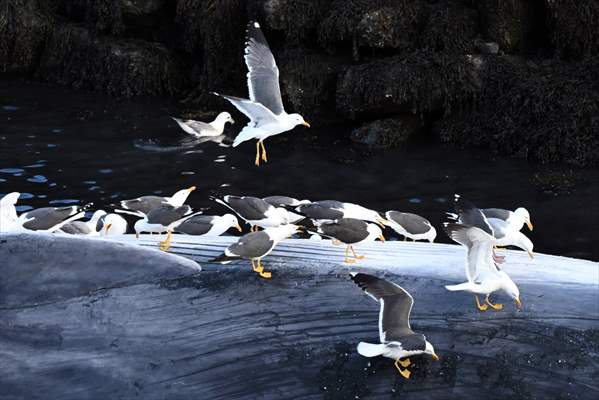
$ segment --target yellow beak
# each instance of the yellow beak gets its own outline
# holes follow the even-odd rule
[[[191,187],[190,187],[186,189],[188,192],[192,192],[193,191],[197,189],[195,188],[197,187],[193,186]]]
[[[234,227],[240,232],[242,232],[242,229],[240,225],[238,224]]]
[[[309,123],[305,121],[303,121],[303,125],[309,128],[311,127]]]
[[[297,226],[299,227],[296,227],[296,231],[297,233],[301,233],[303,232],[303,228],[301,226]]]
[[[522,308],[522,304],[518,296],[515,300],[514,300],[516,304],[519,309]]]
[[[385,242],[385,238],[382,234],[378,236],[378,239],[383,242]]]
[[[377,218],[376,222],[381,228],[385,228],[385,226],[390,222],[385,219],[379,218]]]
[[[437,355],[434,353],[432,353],[431,358],[432,356],[433,360],[438,361],[439,359],[438,355]]]
[[[534,259],[534,253],[532,251],[528,251],[528,256],[529,254],[530,259]]]
[[[529,220],[527,220],[526,223],[530,231],[533,231],[533,225],[531,221]]]
[[[108,234],[109,229],[111,228],[112,224],[108,224],[105,228],[105,234]]]

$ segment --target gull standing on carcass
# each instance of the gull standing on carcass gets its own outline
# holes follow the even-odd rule
[[[527,209],[523,207],[520,207],[513,211],[497,208],[491,208],[481,209],[482,213],[484,214],[487,219],[498,219],[504,221],[508,225],[510,229],[520,231],[525,223],[530,231],[534,230],[533,229],[533,225],[531,221],[530,215]]]
[[[219,236],[226,232],[229,228],[236,228],[239,232],[243,232],[236,216],[232,214],[226,214],[222,216],[197,215],[185,220],[175,228],[176,232],[190,235],[201,236],[206,236],[210,237],[215,236]]]
[[[96,210],[93,214],[90,220],[86,221],[73,221],[66,224],[59,230],[64,233],[74,235],[79,235],[96,236],[100,235],[100,231],[98,228],[98,224],[99,220],[107,214],[104,210]]]
[[[444,228],[450,238],[467,248],[466,269],[467,282],[461,284],[444,286],[449,291],[466,291],[474,294],[477,307],[480,311],[486,311],[489,306],[496,310],[503,309],[503,304],[492,304],[489,298],[492,293],[501,290],[514,300],[519,309],[521,305],[519,289],[506,272],[499,269],[493,259],[493,244],[495,240],[492,235],[477,227],[456,223],[445,223]],[[483,305],[479,301],[478,295],[486,295]]]
[[[350,218],[342,218],[336,221],[322,223],[318,228],[318,233],[329,237],[333,238],[333,244],[337,244],[342,243],[346,245],[344,263],[353,263],[357,260],[365,258],[363,256],[357,255],[352,245],[375,241],[377,238],[384,243],[385,239],[379,226],[358,219]],[[353,260],[349,258],[349,253],[350,249],[353,255]]]
[[[276,207],[259,198],[250,196],[239,196],[225,195],[222,200],[214,197],[212,199],[232,210],[251,226],[253,231],[257,227],[267,228],[268,227],[275,227],[295,222],[305,217],[291,213],[285,209],[280,207]]]
[[[183,205],[192,191],[196,190],[196,186],[194,186],[177,191],[172,197],[165,197],[152,195],[142,196],[134,199],[124,200],[120,202],[121,206],[124,210],[117,210],[117,212],[129,211],[133,211],[132,215],[139,215],[135,212],[140,212],[147,215],[151,210],[156,208],[163,204],[169,204],[176,207],[179,207]]]
[[[226,99],[251,120],[238,135],[233,142],[233,148],[246,140],[257,139],[255,165],[260,166],[260,160],[267,162],[266,150],[263,143],[266,138],[288,131],[299,125],[310,126],[300,114],[287,114],[284,109],[279,86],[279,71],[272,53],[258,23],[251,20],[248,25],[244,58],[248,69],[247,80],[249,99],[213,93]],[[260,156],[260,146],[263,152]]]
[[[164,251],[168,251],[171,243],[173,230],[181,223],[195,215],[201,214],[201,211],[192,214],[191,206],[185,205],[177,207],[167,203],[160,206],[152,210],[147,214],[140,213],[142,219],[137,221],[134,225],[134,229],[136,234],[136,238],[139,238],[139,234],[143,232],[158,233],[167,233],[167,238],[159,243],[160,250]]]
[[[124,218],[117,214],[113,213],[110,213],[103,216],[99,219],[97,224],[96,229],[99,232],[100,236],[113,236],[125,234],[128,226],[127,222]]]
[[[296,211],[313,220],[316,226],[323,222],[328,222],[337,220],[343,218],[350,218],[373,222],[383,227],[388,223],[378,212],[356,204],[332,200],[322,200],[300,205],[296,207]]]
[[[271,278],[272,272],[265,272],[261,260],[269,254],[280,241],[290,237],[295,233],[300,232],[301,228],[295,225],[289,224],[276,227],[270,227],[258,232],[251,232],[244,235],[235,243],[226,248],[223,254],[209,261],[226,264],[235,260],[250,259],[253,271],[258,273],[262,278]]]
[[[489,235],[493,238],[493,246],[515,246],[526,251],[531,259],[534,258],[533,244],[527,236],[520,232],[522,225],[510,224],[504,220],[496,218],[487,218],[484,213],[473,204],[459,195],[455,195],[454,204],[455,214],[450,214],[450,217],[459,223],[469,226],[477,227]],[[498,262],[503,262],[503,257],[497,257],[493,251],[493,259]]]
[[[397,233],[405,237],[403,239],[409,238],[415,241],[420,240],[427,240],[432,243],[436,237],[437,233],[435,229],[428,220],[416,214],[410,213],[406,213],[395,211],[388,211],[384,214],[387,221],[386,225],[392,228]]]
[[[214,137],[222,135],[224,130],[225,124],[229,122],[234,125],[234,121],[228,112],[221,112],[214,121],[207,123],[190,119],[188,120],[184,120],[172,117],[171,118],[186,132],[197,137]]]
[[[407,369],[411,364],[409,357],[415,355],[428,354],[435,360],[439,360],[431,343],[427,341],[424,335],[413,331],[410,326],[410,315],[413,304],[413,298],[405,289],[394,283],[364,273],[351,273],[351,279],[372,298],[380,304],[379,321],[379,336],[380,344],[375,344],[360,342],[357,348],[358,353],[366,357],[373,357],[381,355],[395,360],[394,365],[402,376],[408,379],[412,373]]]
[[[85,214],[84,208],[77,206],[68,206],[66,207],[44,207],[25,212],[19,216],[19,221],[25,229],[43,232],[54,232],[60,229],[65,225],[73,221],[83,218]]]

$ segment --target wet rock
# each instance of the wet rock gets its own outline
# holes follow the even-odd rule
[[[371,122],[353,130],[350,135],[351,140],[357,143],[365,145],[372,150],[393,148],[398,147],[404,144],[423,127],[420,118],[410,115],[405,115],[400,117],[384,119]]]
[[[46,39],[50,33],[55,22],[50,9],[41,0],[5,0],[0,3],[0,71],[7,72],[31,72],[35,69]]]
[[[335,93],[337,73],[341,66],[339,59],[329,56],[312,52],[305,49],[290,49],[281,54],[278,58],[279,68],[286,72],[280,76],[281,89],[285,104],[290,104],[287,108],[288,112],[294,111],[303,114],[308,121],[312,121],[316,118],[319,126],[334,121],[336,116],[329,111],[335,108]]]
[[[436,2],[429,5],[426,10],[426,16],[423,23],[421,23],[424,27],[414,48],[425,48],[435,51],[442,51],[456,53],[469,53],[472,46],[472,42],[479,31],[479,18],[477,10],[470,7],[462,2],[448,1]]]
[[[160,44],[134,40],[119,40],[96,37],[85,28],[72,25],[66,25],[55,29],[43,53],[37,74],[40,78],[79,88],[85,88],[105,92],[113,95],[126,97],[140,95],[174,95],[180,92],[186,80],[186,75],[179,62],[171,52]]]
[[[78,22],[84,22],[87,28],[95,32],[116,35],[122,34],[125,28],[123,21],[123,0],[58,0],[58,11],[63,15],[69,19]]]
[[[151,15],[159,11],[163,7],[167,0],[120,0],[122,5],[123,12],[127,15],[132,16],[144,16]]]
[[[565,195],[570,195],[579,182],[578,175],[571,169],[549,169],[535,173],[532,180],[533,185],[537,187],[542,193],[555,197]]]
[[[550,34],[552,43],[560,57],[566,58],[579,59],[599,55],[599,2],[592,0],[570,1],[572,0],[546,0],[548,11]]]
[[[336,94],[338,112],[349,119],[378,118],[388,115],[406,112],[413,114],[427,114],[443,112],[447,113],[456,107],[461,107],[462,103],[469,102],[478,90],[477,71],[471,58],[464,56],[452,56],[439,53],[415,52],[404,57],[396,56],[350,67],[340,75]]]
[[[441,132],[442,139],[464,145],[484,148],[494,153],[539,161],[544,163],[563,162],[583,166],[597,165],[599,160],[599,113],[599,58],[594,58],[581,63],[565,64],[555,61],[537,65],[520,58],[490,56],[481,59],[482,63],[479,68],[482,86],[474,106],[465,113],[456,113],[445,120]]]
[[[534,48],[542,38],[544,31],[544,21],[545,7],[544,0],[512,0],[508,1],[500,0],[482,0],[477,2],[481,20],[481,25],[485,38],[497,43],[501,49],[507,53],[522,53],[527,52]]]

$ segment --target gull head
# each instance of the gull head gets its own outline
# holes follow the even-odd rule
[[[17,202],[20,196],[20,192],[11,192],[0,199],[0,206],[10,205],[14,206]]]
[[[514,215],[518,221],[519,222],[523,224],[526,223],[526,224],[531,232],[533,230],[533,226],[531,220],[530,215],[527,209],[523,207],[519,207],[514,211]]]
[[[304,118],[299,114],[295,113],[293,114],[289,114],[288,116],[291,122],[293,122],[294,126],[301,125],[303,125],[307,127],[310,127],[310,124],[304,120]]]
[[[370,240],[374,240],[378,239],[382,241],[383,242],[385,242],[385,239],[382,233],[382,232],[381,228],[377,225],[373,224],[368,224],[367,227],[367,231],[369,232],[368,239]]]
[[[429,354],[433,359],[434,360],[439,360],[439,358],[436,354],[433,346],[430,342],[426,341],[425,342],[425,348],[424,352],[425,354]]]
[[[520,300],[520,293],[518,288],[511,278],[504,271],[500,271],[501,277],[502,275],[501,287],[506,294],[512,299],[513,299],[518,308],[522,308],[522,304]]]
[[[235,228],[240,232],[242,232],[242,229],[236,216],[232,214],[228,213],[230,214],[226,214],[221,217],[225,224],[226,224],[230,227]]]
[[[183,205],[192,191],[196,190],[196,186],[191,186],[191,187],[184,189],[180,190],[173,195],[169,200],[168,202],[172,205],[176,207],[179,207]]]
[[[235,122],[229,112],[222,112],[217,116],[216,120],[218,121],[222,121],[223,124],[228,122],[232,124],[236,123]]]

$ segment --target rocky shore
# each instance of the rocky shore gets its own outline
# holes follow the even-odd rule
[[[225,105],[209,94],[210,90],[245,96],[245,67],[242,60],[245,24],[250,18],[260,21],[279,64],[284,100],[290,111],[299,111],[318,126],[350,123],[347,136],[374,149],[400,146],[415,136],[433,133],[447,143],[485,149],[497,154],[549,163],[565,163],[578,166],[598,166],[599,152],[599,1],[593,0],[142,0],[0,0],[0,71],[27,74],[38,79],[83,89],[102,91],[118,97],[146,95],[173,97],[185,102],[186,107],[213,111]]]

